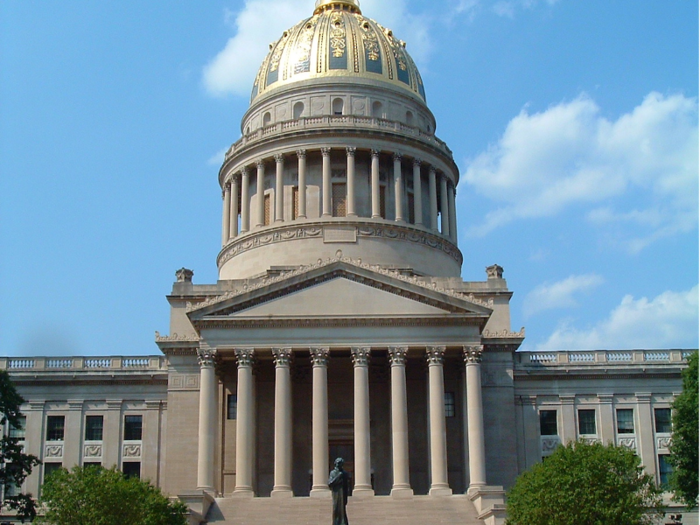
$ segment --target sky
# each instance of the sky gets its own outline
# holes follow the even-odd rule
[[[463,279],[485,280],[485,267],[498,262],[513,294],[511,309],[512,329],[526,328],[525,350],[698,348],[698,2],[649,0],[361,0],[363,14],[394,30],[418,64],[438,126],[436,134],[451,147],[462,175],[457,190],[459,244],[464,256]],[[0,355],[158,355],[153,332],[169,333],[168,295],[179,267],[194,269],[194,283],[216,283],[216,258],[220,248],[221,196],[217,176],[224,150],[238,139],[253,79],[271,41],[313,11],[313,0],[248,0],[174,1],[3,0],[0,4]]]

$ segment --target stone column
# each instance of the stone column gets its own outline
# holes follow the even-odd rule
[[[275,200],[275,222],[284,222],[284,182],[283,178],[284,174],[284,157],[281,153],[274,156],[276,164]]]
[[[438,496],[446,496],[452,494],[448,481],[447,457],[446,448],[446,436],[444,376],[443,364],[446,347],[442,346],[432,346],[427,348],[427,354],[429,381],[429,405],[431,472],[431,487],[428,494]]]
[[[422,161],[419,159],[414,159],[413,164],[413,177],[414,199],[414,223],[417,225],[423,225],[422,208],[422,196],[421,173],[421,165]]]
[[[238,365],[237,404],[236,449],[236,484],[233,495],[250,497],[254,496],[253,487],[253,472],[255,445],[254,414],[254,381],[253,376],[254,348],[236,348],[235,353]]]
[[[247,168],[241,169],[241,233],[248,232],[250,229],[250,206],[249,183],[249,173]]]
[[[463,350],[466,369],[467,395],[469,456],[470,460],[469,468],[470,476],[470,484],[469,489],[486,486],[485,457],[483,414],[481,383],[481,360],[483,352],[483,345],[465,346]]]
[[[645,469],[646,473],[657,479],[656,457],[654,417],[653,408],[651,404],[651,393],[643,393],[637,392],[635,395],[637,406],[639,426],[640,429],[637,435],[637,452]]]
[[[448,190],[447,192],[447,178],[443,175],[440,179],[440,187],[441,227],[441,231],[442,235],[449,237],[450,236],[449,219]]]
[[[307,218],[306,201],[306,150],[297,150],[298,164],[298,196],[299,200],[298,207],[298,218]]]
[[[353,495],[358,497],[375,495],[371,483],[370,428],[370,409],[368,367],[371,351],[370,347],[353,347],[351,350],[354,368],[354,424],[355,480]]]
[[[329,347],[310,348],[312,367],[312,379],[313,383],[312,404],[312,485],[310,497],[330,497],[331,493],[327,484],[328,470],[328,401],[327,378],[327,368],[329,353]]]
[[[290,365],[292,357],[292,348],[273,348],[272,351],[275,362],[275,408],[274,459],[274,484],[271,497],[293,497],[291,486],[292,466],[292,395],[290,372]]]
[[[231,190],[230,223],[230,238],[234,238],[238,236],[239,197],[239,185],[238,176],[234,175],[231,180]]]
[[[347,192],[347,216],[352,217],[357,216],[355,202],[356,197],[355,186],[355,180],[356,176],[355,169],[355,159],[356,147],[346,147],[347,161],[347,174],[346,172],[347,184],[346,188]]]
[[[265,170],[265,166],[263,161],[260,161],[256,164],[257,168],[257,182],[256,217],[255,226],[260,227],[264,225],[264,202]]]
[[[380,193],[379,159],[380,152],[377,150],[371,150],[371,191],[372,213],[372,218],[377,219],[381,218]]]
[[[395,220],[398,222],[405,222],[403,214],[404,199],[403,176],[402,178],[401,164],[402,156],[397,153],[393,155],[394,165],[394,183],[395,205]]]
[[[198,443],[198,469],[197,486],[198,490],[214,491],[214,460],[216,436],[217,404],[217,382],[215,370],[216,350],[208,348],[200,348],[197,353],[200,366],[199,424]]]
[[[458,241],[457,234],[456,204],[455,202],[456,188],[451,184],[448,190],[448,202],[449,224],[450,236],[452,240],[456,243]]]
[[[330,217],[332,214],[331,199],[332,191],[330,154],[331,150],[330,148],[321,148],[322,156],[322,217]]]
[[[230,211],[231,195],[230,186],[228,183],[224,183],[223,200],[222,227],[222,247],[228,243],[230,236]]]
[[[393,484],[391,492],[392,497],[413,496],[413,491],[410,486],[409,472],[408,427],[405,365],[408,351],[408,347],[389,347],[389,356],[391,363],[391,406],[393,473]]]
[[[436,172],[435,168],[431,166],[429,170],[429,188],[430,210],[430,217],[429,226],[433,231],[438,231],[437,218],[438,211],[437,200]]]

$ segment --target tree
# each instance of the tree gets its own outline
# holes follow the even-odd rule
[[[673,430],[670,448],[670,462],[674,469],[669,482],[676,499],[691,507],[696,506],[698,502],[698,485],[699,479],[698,470],[699,458],[698,449],[699,445],[698,426],[699,380],[698,353],[693,353],[688,360],[688,368],[683,371],[683,390],[673,403]]]
[[[181,502],[172,502],[155,487],[148,482],[135,477],[126,477],[114,467],[108,470],[100,466],[76,466],[71,471],[60,469],[53,473],[43,485],[41,502],[45,505],[46,513],[40,523],[55,525],[72,525],[79,524],[102,525],[186,525],[187,506]]]
[[[639,525],[652,523],[661,515],[661,492],[650,475],[645,473],[637,455],[629,449],[596,443],[590,444],[580,441],[559,447],[553,454],[518,477],[515,484],[507,496],[508,525]]]
[[[34,467],[40,463],[37,457],[23,452],[23,447],[19,444],[20,438],[4,435],[0,441],[0,488],[3,494],[13,493],[16,488],[21,486]],[[20,407],[24,400],[19,394],[6,371],[0,369],[0,428],[8,424],[13,428],[18,429],[22,427],[23,423]],[[0,507],[4,506],[16,512],[19,518],[32,520],[36,515],[35,503],[30,494],[19,494],[8,496],[3,499],[0,493]]]

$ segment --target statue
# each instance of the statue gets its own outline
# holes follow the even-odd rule
[[[332,517],[332,525],[348,525],[348,520],[346,512],[346,508],[349,491],[350,474],[343,470],[344,459],[338,457],[333,464],[335,468],[331,471],[328,484],[332,492],[333,510]]]

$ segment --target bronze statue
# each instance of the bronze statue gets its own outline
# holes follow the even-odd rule
[[[346,508],[349,491],[350,474],[343,470],[344,459],[338,457],[333,464],[335,468],[331,471],[328,484],[332,492],[333,510],[332,517],[332,525],[348,525],[348,520],[346,512]]]

